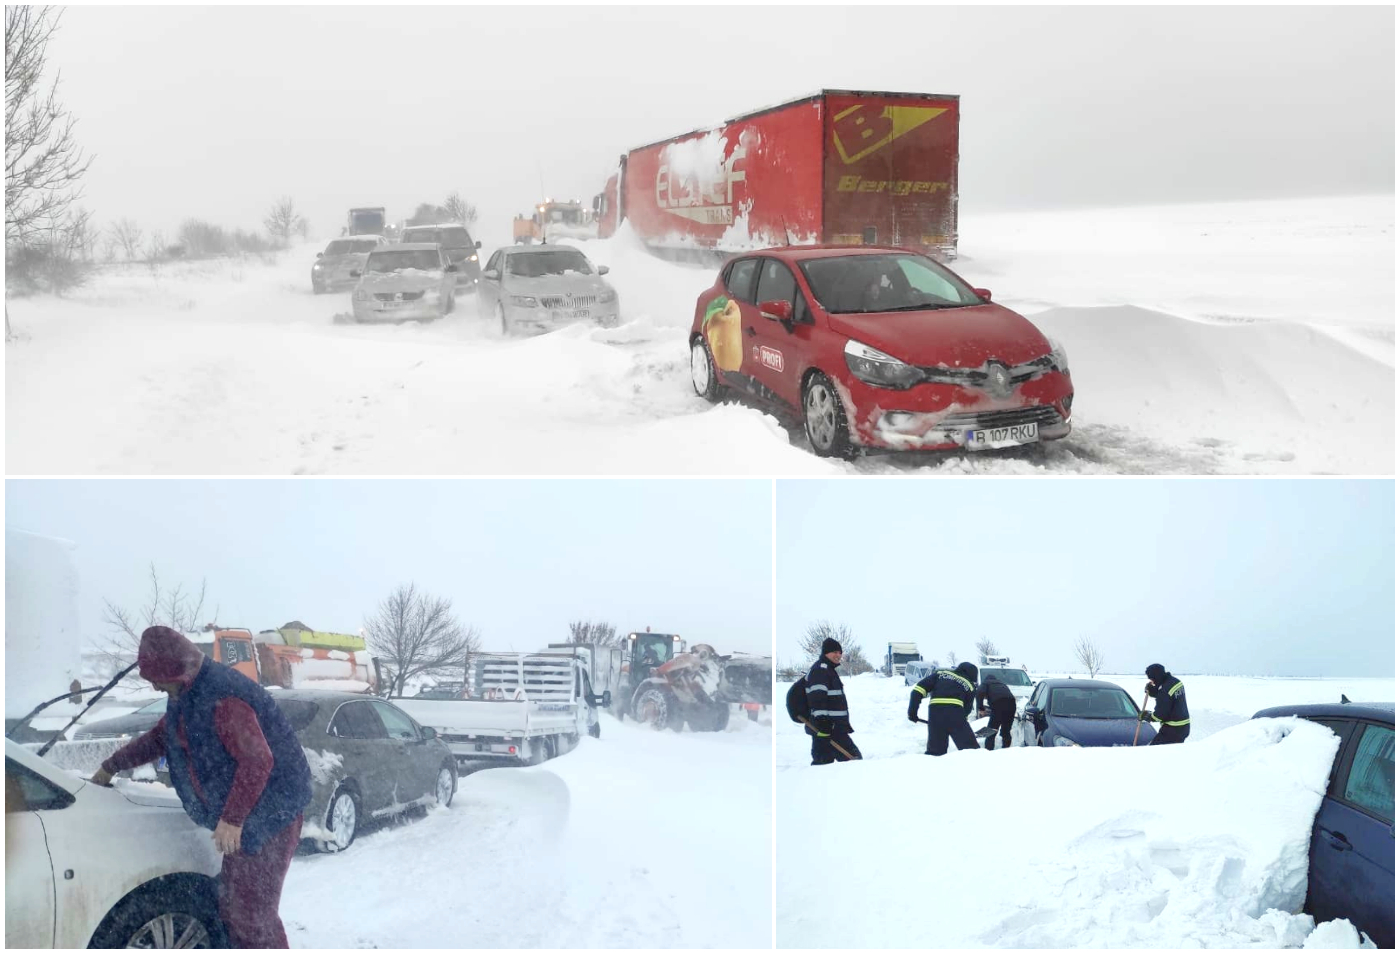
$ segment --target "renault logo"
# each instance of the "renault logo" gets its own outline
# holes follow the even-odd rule
[[[988,371],[988,389],[997,396],[1006,396],[1010,394],[1012,385],[1011,374],[1005,366],[997,363],[990,363]]]

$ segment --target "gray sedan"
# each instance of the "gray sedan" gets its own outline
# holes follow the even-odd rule
[[[426,243],[402,243],[371,251],[363,267],[351,272],[359,281],[352,295],[353,315],[356,322],[383,321],[428,320],[444,316],[455,308],[455,282],[458,266],[451,264],[440,246]]]
[[[358,282],[352,272],[362,269],[369,253],[388,244],[387,240],[379,235],[363,235],[333,239],[324,251],[317,253],[317,261],[312,265],[311,278],[314,293],[319,294],[332,290],[351,288]]]
[[[365,694],[307,689],[273,691],[275,701],[298,735],[311,769],[313,796],[304,813],[302,836],[322,850],[332,852],[347,849],[368,820],[387,818],[421,806],[450,804],[458,784],[454,755],[430,727],[421,726],[393,704]]]
[[[494,253],[483,272],[478,299],[480,315],[493,319],[504,334],[548,331],[569,323],[584,321],[607,327],[615,326],[619,319],[619,305],[616,290],[601,277],[609,272],[606,266],[595,269],[581,251],[570,246],[540,245],[500,249]]]

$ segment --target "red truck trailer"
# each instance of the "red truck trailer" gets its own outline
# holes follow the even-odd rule
[[[700,258],[786,244],[873,244],[905,246],[946,260],[956,257],[959,96],[951,95],[824,90],[816,94],[734,118],[720,126],[691,132],[632,150],[620,158],[619,168],[593,202],[601,239],[614,235],[624,220],[651,251],[668,258]]]

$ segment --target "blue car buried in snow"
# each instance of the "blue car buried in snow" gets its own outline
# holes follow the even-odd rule
[[[1320,922],[1344,917],[1381,948],[1394,948],[1395,852],[1394,821],[1394,703],[1351,703],[1344,695],[1341,703],[1283,706],[1260,710],[1253,718],[1302,717],[1331,729],[1341,739],[1323,800],[1314,821],[1309,853],[1307,894],[1303,910]]]
[[[1017,717],[1014,735],[1018,736],[1020,744],[1029,746],[1090,747],[1133,746],[1135,737],[1138,746],[1149,744],[1157,734],[1150,724],[1142,723],[1139,733],[1139,708],[1126,690],[1113,682],[1067,678],[1054,678],[1039,681]]]

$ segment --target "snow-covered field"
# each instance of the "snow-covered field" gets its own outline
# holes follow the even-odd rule
[[[736,719],[724,734],[659,733],[607,717],[599,740],[584,738],[578,748],[537,768],[498,768],[466,775],[450,808],[430,810],[427,817],[367,832],[344,853],[298,855],[288,875],[280,908],[293,948],[758,948],[771,944],[771,727]]]
[[[1356,931],[1341,921],[1318,926],[1298,911],[1305,895],[1309,835],[1335,750],[1335,737],[1322,727],[1290,720],[1248,720],[1260,708],[1288,703],[1394,700],[1394,679],[1281,679],[1180,674],[1188,689],[1194,731],[1185,745],[1153,748],[954,750],[938,761],[923,755],[927,729],[907,722],[908,686],[874,675],[845,679],[854,728],[864,762],[810,767],[810,741],[800,727],[781,717],[777,729],[777,927],[779,947],[927,947],[961,947],[1358,947]],[[1141,699],[1144,676],[1103,676]]]
[[[110,267],[70,298],[12,299],[8,312],[20,339],[7,346],[7,472],[17,474],[512,474],[1133,473],[1394,473],[1394,196],[1244,203],[979,215],[965,204],[958,272],[1066,343],[1076,383],[1076,431],[1057,444],[978,455],[873,456],[848,464],[818,460],[770,416],[737,404],[711,408],[691,393],[685,337],[697,294],[713,280],[714,269],[664,263],[644,253],[629,236],[581,244],[619,289],[625,323],[613,331],[576,327],[528,340],[502,340],[464,295],[455,316],[429,326],[359,327],[333,323],[348,308],[348,293],[314,297],[307,276],[319,244],[295,248],[270,265],[256,261]]]

